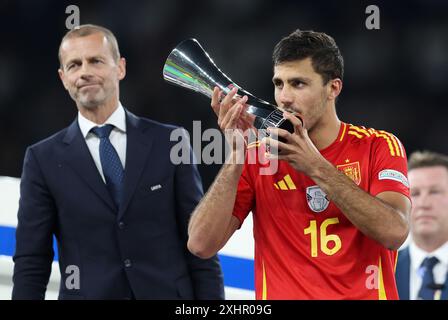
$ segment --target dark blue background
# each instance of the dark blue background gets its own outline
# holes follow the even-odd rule
[[[280,38],[298,28],[324,31],[335,38],[344,56],[346,65],[344,85],[337,107],[341,119],[348,122],[391,131],[401,139],[409,153],[417,149],[427,149],[448,153],[446,140],[448,64],[448,2],[440,0],[380,1],[263,1],[255,0],[233,1],[218,0],[206,1],[159,0],[151,1],[50,1],[0,0],[0,175],[20,176],[25,148],[68,125],[76,115],[76,107],[61,84],[57,74],[58,65],[57,51],[61,37],[65,34],[66,5],[77,4],[81,11],[81,23],[93,23],[106,26],[116,34],[123,56],[127,58],[127,76],[121,86],[121,102],[134,113],[160,121],[185,126],[191,133],[193,120],[202,120],[202,129],[217,126],[207,98],[170,85],[163,81],[161,75],[164,62],[171,49],[182,40],[189,37],[197,37],[221,69],[237,83],[260,98],[273,102],[271,51]],[[380,7],[381,29],[370,31],[365,28],[366,8],[370,3]],[[199,166],[206,190],[219,169],[219,165]]]

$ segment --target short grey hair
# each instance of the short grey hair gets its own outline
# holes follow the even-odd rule
[[[120,53],[117,40],[114,34],[107,28],[92,24],[84,24],[69,31],[65,34],[61,41],[58,52],[58,56],[61,67],[62,67],[61,50],[62,45],[64,41],[68,39],[87,36],[98,33],[102,33],[106,38],[110,46],[112,56],[115,61],[118,61],[120,57]]]

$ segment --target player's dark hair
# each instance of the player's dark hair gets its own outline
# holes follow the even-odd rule
[[[312,31],[302,31],[298,29],[285,37],[275,46],[272,58],[274,66],[286,62],[304,59],[310,57],[312,61],[312,65],[316,73],[320,74],[323,80],[323,84],[327,84],[329,80],[337,78],[343,80],[344,68],[344,62],[340,51],[334,39],[325,33]]]
[[[448,156],[439,153],[428,151],[415,151],[410,155],[408,163],[408,169],[409,171],[413,169],[419,168],[439,166],[444,166],[448,171]]]
[[[62,39],[59,48],[58,52],[58,56],[61,67],[62,67],[61,52],[61,47],[63,42],[68,39],[87,36],[98,33],[102,33],[107,40],[110,47],[113,59],[116,61],[120,58],[120,53],[117,40],[114,34],[108,29],[97,25],[91,24],[85,24],[74,28],[68,31]]]

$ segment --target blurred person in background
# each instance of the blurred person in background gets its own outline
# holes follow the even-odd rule
[[[170,134],[176,127],[138,117],[124,108],[119,99],[119,84],[126,74],[126,60],[120,56],[117,40],[110,30],[94,25],[83,25],[68,32],[62,39],[59,50],[60,69],[59,74],[64,86],[77,106],[78,116],[70,126],[27,149],[22,173],[16,242],[12,299],[44,299],[53,260],[53,234],[57,241],[61,278],[59,299],[224,299],[222,272],[216,255],[204,260],[195,257],[187,249],[187,225],[191,213],[203,195],[201,180],[195,164],[174,165],[170,160],[170,150],[174,142],[170,142]]]
[[[403,249],[399,251],[396,273],[397,283],[400,299],[448,300],[448,281],[447,277],[448,267],[448,156],[428,151],[422,152],[418,151],[410,154],[408,175],[410,186],[412,203],[411,218],[411,228],[409,245]]]

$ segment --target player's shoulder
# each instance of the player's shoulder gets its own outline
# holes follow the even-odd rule
[[[383,148],[389,151],[392,156],[398,155],[396,156],[404,155],[405,153],[403,145],[398,137],[394,134],[385,130],[372,128],[359,125],[347,124],[347,135],[353,143],[364,143],[371,144],[373,148]]]
[[[353,138],[356,142],[356,139],[361,140],[372,143],[373,142],[380,142],[385,141],[387,142],[392,140],[399,141],[396,135],[392,133],[385,130],[378,129],[366,127],[360,125],[346,124],[347,128],[347,134]]]

